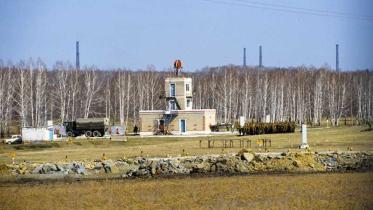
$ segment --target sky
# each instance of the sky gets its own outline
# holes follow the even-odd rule
[[[50,68],[58,61],[69,62],[75,65],[75,42],[80,41],[80,66],[93,66],[104,69],[124,68],[143,69],[151,65],[160,71],[171,68],[174,60],[179,59],[183,61],[185,71],[194,71],[207,66],[233,65],[243,65],[243,48],[246,47],[247,65],[254,66],[258,65],[258,49],[261,44],[263,48],[263,66],[281,67],[298,66],[302,65],[319,67],[327,65],[335,69],[335,45],[340,44],[340,66],[341,70],[373,69],[373,15],[369,15],[373,8],[373,1],[369,0],[221,0],[109,0],[102,1],[86,0],[32,0],[0,0],[0,58],[5,62],[11,61],[14,63],[31,58],[35,60],[39,58]]]

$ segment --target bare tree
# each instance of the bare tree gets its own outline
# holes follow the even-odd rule
[[[239,67],[230,65],[218,67],[205,68],[196,72],[184,73],[184,76],[193,77],[193,108],[215,108],[217,112],[217,121],[222,122],[234,122],[239,116],[244,115],[248,120],[259,121],[265,119],[268,113],[273,121],[296,121],[300,123],[304,122],[320,125],[322,119],[329,118],[336,127],[342,117],[352,117],[358,119],[360,123],[366,123],[373,115],[373,71],[334,72],[327,67],[317,69],[312,67],[276,68]],[[165,109],[165,100],[159,97],[164,93],[164,78],[172,73],[156,71],[153,65],[144,70],[134,71],[128,70],[106,71],[89,68],[82,70],[73,69],[68,63],[57,63],[52,70],[48,70],[40,60],[35,63],[31,60],[26,63],[22,61],[16,65],[0,64],[0,134],[7,130],[11,122],[16,122],[20,126],[44,126],[48,118],[59,121],[73,120],[79,117],[110,117],[114,123],[125,125],[138,122],[138,110],[144,110]]]
[[[88,118],[92,111],[91,109],[94,104],[101,101],[101,98],[96,94],[98,93],[100,89],[100,85],[98,79],[98,74],[96,70],[94,69],[85,69],[84,72],[84,87],[83,92],[84,96],[83,103],[84,108],[83,115],[84,118]]]

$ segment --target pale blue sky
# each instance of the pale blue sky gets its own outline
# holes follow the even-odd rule
[[[318,67],[327,64],[335,68],[335,44],[340,43],[340,67],[344,70],[373,68],[373,18],[368,17],[373,9],[373,0],[272,0],[258,1],[242,0],[124,0],[120,1],[56,0],[35,0],[31,1],[7,0],[0,0],[0,60],[17,62],[21,59],[40,58],[50,67],[57,61],[68,61],[75,64],[75,41],[80,40],[81,66],[95,66],[106,69],[121,67],[136,69],[152,64],[158,69],[165,69],[171,67],[173,60],[178,58],[184,61],[185,70],[192,71],[207,66],[215,66],[229,64],[242,64],[242,48],[247,47],[247,65],[258,65],[258,45],[263,45],[263,65],[284,67],[302,65]],[[256,2],[304,8],[349,13],[350,18],[332,17],[259,8]],[[367,15],[362,19],[353,18],[357,15]]]

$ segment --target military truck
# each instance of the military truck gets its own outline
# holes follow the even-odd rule
[[[85,119],[83,118],[79,118],[74,121],[69,121],[63,122],[64,127],[65,125],[66,131],[66,135],[70,137],[81,136],[79,135],[84,135],[87,137],[100,137],[104,135],[105,135],[106,130],[107,132],[109,128],[109,119],[107,118],[89,118]]]

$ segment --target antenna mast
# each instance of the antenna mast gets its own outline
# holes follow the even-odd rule
[[[79,41],[76,41],[76,69],[79,70],[80,68],[80,64],[79,49]]]
[[[336,44],[336,71],[339,72],[340,71],[339,66],[339,44]]]
[[[260,44],[259,49],[259,67],[263,67],[262,60],[262,47]]]
[[[243,67],[246,67],[246,48],[243,48]]]

